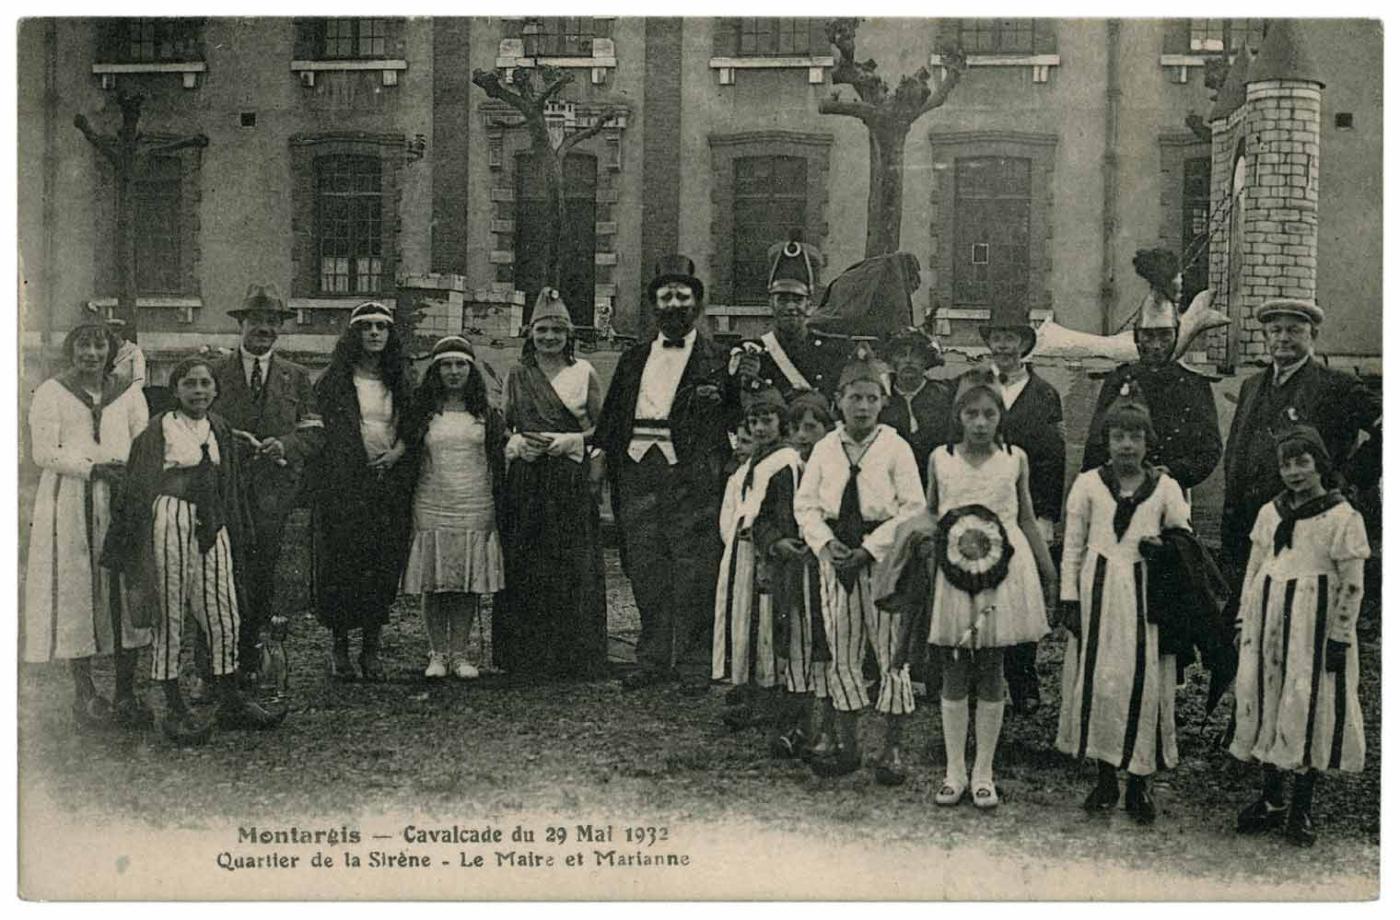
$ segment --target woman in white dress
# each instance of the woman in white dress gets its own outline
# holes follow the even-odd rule
[[[111,517],[112,492],[119,486],[131,443],[147,424],[148,410],[140,387],[117,381],[110,372],[120,344],[103,324],[78,325],[66,338],[63,348],[69,369],[38,386],[29,414],[33,460],[42,470],[31,524],[25,588],[25,660],[31,662],[68,661],[75,685],[74,717],[81,726],[97,726],[113,721],[136,728],[152,723],[151,712],[134,692],[136,650],[151,644],[151,630],[135,626],[125,604],[119,575],[100,566],[98,562]],[[98,694],[91,676],[92,656],[116,654],[116,682],[113,703]]]
[[[435,343],[425,381],[416,395],[408,426],[409,442],[408,468],[416,473],[413,506],[414,535],[403,580],[403,592],[421,596],[431,649],[425,677],[446,677],[450,660],[453,675],[464,680],[479,677],[479,668],[467,659],[468,634],[481,596],[501,591],[505,576],[495,510],[503,476],[504,420],[488,403],[484,382],[471,343],[461,336],[447,336]]]

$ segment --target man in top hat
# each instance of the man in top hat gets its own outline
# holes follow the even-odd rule
[[[244,488],[252,510],[253,530],[245,573],[247,590],[239,639],[239,668],[246,681],[254,680],[260,664],[259,634],[272,615],[274,575],[286,520],[296,502],[304,461],[320,448],[325,431],[314,401],[311,377],[307,369],[274,352],[285,319],[295,313],[287,308],[275,285],[251,284],[239,308],[227,311],[239,324],[241,341],[237,350],[219,359],[213,367],[218,392],[212,408],[230,424],[240,442],[248,448]]]
[[[623,351],[614,371],[593,440],[605,452],[614,513],[620,532],[623,567],[633,586],[642,625],[637,651],[639,669],[624,680],[624,688],[633,689],[681,678],[698,690],[707,687],[713,603],[721,548],[716,525],[725,482],[722,469],[729,452],[728,431],[738,422],[738,389],[727,371],[728,355],[695,327],[702,310],[704,288],[690,259],[676,254],[660,260],[646,293],[660,331],[655,338]]]
[[[941,349],[935,339],[919,328],[912,327],[889,336],[885,343],[883,358],[891,369],[890,396],[878,420],[890,426],[908,442],[913,450],[923,484],[927,487],[927,465],[929,454],[940,444],[948,443],[951,429],[952,392],[946,383],[928,379],[927,370],[943,365]]]
[[[1047,546],[1053,544],[1054,524],[1060,519],[1064,493],[1066,454],[1063,415],[1060,395],[1054,387],[1038,375],[1026,360],[1036,345],[1036,333],[1029,321],[1029,309],[1023,306],[999,304],[992,308],[989,321],[979,329],[990,355],[1006,410],[1000,430],[1007,443],[1020,447],[1026,453],[1029,465],[1029,485],[1037,526]],[[1006,676],[1014,712],[1031,712],[1038,708],[1040,700],[1038,677],[1035,670],[1035,644],[1012,646],[1006,657]]]
[[[850,350],[839,340],[810,332],[807,325],[813,308],[812,298],[817,282],[817,272],[823,263],[821,252],[802,241],[796,231],[789,241],[775,244],[767,251],[771,266],[768,285],[772,327],[755,342],[748,342],[736,349],[730,365],[730,372],[749,382],[747,388],[774,387],[787,402],[800,390],[816,390],[833,399],[840,372]]]
[[[1165,469],[1186,491],[1206,480],[1221,458],[1222,444],[1214,398],[1209,380],[1174,360],[1180,325],[1174,302],[1166,296],[1149,296],[1143,303],[1133,330],[1139,361],[1121,365],[1106,377],[1099,392],[1084,451],[1082,471],[1098,468],[1109,460],[1101,422],[1126,381],[1135,381],[1151,414],[1156,438],[1148,447],[1147,462]],[[1174,288],[1179,291],[1179,274]]]
[[[1259,509],[1282,490],[1273,433],[1299,422],[1317,428],[1332,459],[1339,487],[1370,488],[1379,474],[1379,470],[1352,463],[1363,433],[1369,441],[1366,454],[1379,448],[1381,399],[1355,375],[1325,367],[1314,359],[1315,343],[1325,316],[1323,309],[1312,302],[1294,299],[1268,300],[1255,311],[1264,331],[1272,364],[1243,382],[1225,450],[1225,494],[1222,521],[1222,552],[1238,583],[1247,565],[1251,531]]]

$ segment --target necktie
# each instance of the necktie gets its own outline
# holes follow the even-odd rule
[[[213,547],[219,530],[222,526],[218,495],[218,486],[216,474],[207,441],[201,445],[201,460],[195,471],[194,500],[196,511],[196,536],[200,553],[205,554]]]
[[[261,399],[263,387],[263,376],[259,357],[255,357],[250,379],[250,389],[255,400]]]

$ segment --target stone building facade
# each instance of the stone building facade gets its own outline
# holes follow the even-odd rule
[[[323,355],[353,304],[372,295],[423,308],[425,332],[460,329],[500,338],[519,326],[538,283],[539,176],[518,116],[471,84],[473,68],[523,72],[549,63],[574,76],[548,114],[556,138],[615,113],[610,127],[580,144],[566,165],[567,299],[581,325],[609,312],[616,329],[643,332],[642,287],[657,257],[677,249],[694,258],[708,284],[715,327],[747,332],[763,321],[762,250],[795,228],[827,255],[826,279],[863,256],[868,147],[863,127],[853,119],[817,113],[830,93],[833,60],[819,19],[222,19],[194,20],[26,19],[19,34],[19,228],[25,344],[54,343],[91,301],[101,309],[115,297],[112,172],[71,123],[79,112],[105,133],[117,126],[116,91],[145,94],[142,130],[156,140],[203,133],[210,143],[153,165],[140,184],[139,321],[143,346],[159,355],[234,341],[226,313],[251,281],[278,283],[299,315],[285,337],[290,350]],[[927,66],[937,80],[946,43],[961,43],[971,66],[947,103],[916,123],[907,143],[902,244],[923,266],[915,319],[932,312],[950,341],[969,343],[993,299],[1014,298],[1076,330],[1113,332],[1130,316],[1144,288],[1130,266],[1135,249],[1159,244],[1196,253],[1187,285],[1221,287],[1234,267],[1236,295],[1308,290],[1330,310],[1322,348],[1335,355],[1378,354],[1380,324],[1381,34],[1378,22],[1299,21],[1288,32],[1317,68],[1306,87],[1286,78],[1247,82],[1238,104],[1220,119],[1205,79],[1211,59],[1263,44],[1261,22],[1241,20],[925,20],[867,20],[857,34],[857,57],[876,59],[887,81]],[[1246,226],[1232,237],[1219,219],[1239,140],[1290,130],[1313,133],[1296,152],[1270,134],[1254,165],[1270,183],[1253,189]],[[1242,300],[1237,359],[1256,354],[1247,303]],[[1206,119],[1208,138],[1186,127],[1192,112]],[[1228,239],[1248,248],[1248,262],[1229,258]],[[1302,189],[1301,199],[1269,194],[1273,187]]]

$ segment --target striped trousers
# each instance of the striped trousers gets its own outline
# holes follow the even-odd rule
[[[858,711],[867,707],[870,702],[862,671],[863,659],[867,640],[873,648],[880,671],[879,689],[875,707],[878,712],[893,715],[906,715],[915,711],[912,682],[907,662],[896,671],[892,667],[902,629],[903,614],[877,608],[874,603],[869,567],[861,571],[851,591],[847,591],[838,578],[835,567],[823,560],[820,564],[823,624],[832,656],[827,677],[828,685],[834,708],[839,711]]]
[[[829,662],[814,660],[814,629],[822,627],[820,574],[814,563],[801,566],[801,596],[795,599],[797,605],[788,612],[788,645],[787,658],[784,664],[784,680],[786,691],[794,693],[814,693],[818,699],[829,698],[828,674]]]
[[[206,553],[200,554],[195,531],[195,508],[192,503],[167,495],[158,495],[153,503],[153,551],[156,586],[160,607],[152,659],[152,678],[157,681],[176,680],[179,674],[182,632],[186,612],[191,613],[208,641],[215,676],[233,673],[237,667],[239,614],[233,576],[232,554],[227,529],[220,530],[213,547]]]

